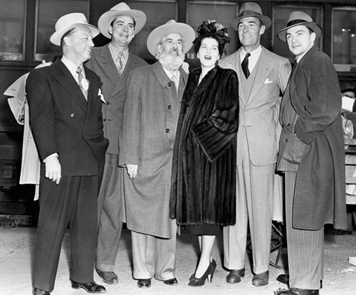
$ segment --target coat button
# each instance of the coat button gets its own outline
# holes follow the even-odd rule
[[[168,127],[166,130],[166,133],[169,133],[170,129]]]
[[[168,107],[169,111],[171,109],[171,105],[169,105]]]
[[[168,82],[168,86],[171,87],[172,83],[170,82]]]
[[[74,117],[74,113],[71,113],[70,117],[71,115],[72,119]]]

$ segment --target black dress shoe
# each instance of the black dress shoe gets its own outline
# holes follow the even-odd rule
[[[149,288],[151,285],[151,279],[138,279],[138,280],[137,284],[139,288]]]
[[[105,293],[106,291],[105,287],[97,284],[94,282],[84,283],[80,283],[73,281],[72,282],[72,288],[77,289],[81,288],[83,289],[89,293]]]
[[[245,268],[241,269],[235,270],[232,270],[230,271],[226,278],[226,282],[229,283],[237,283],[241,281],[241,277],[244,277],[245,273]]]
[[[252,284],[257,287],[267,285],[269,282],[269,271],[264,272],[259,274],[256,274],[254,275],[252,280]]]
[[[298,288],[292,288],[288,290],[286,290],[280,289],[274,292],[276,293],[273,294],[278,295],[319,295],[319,290],[300,289]]]
[[[164,280],[163,283],[167,285],[174,285],[178,284],[178,282],[176,278],[171,278],[173,279]]]
[[[279,275],[276,279],[278,281],[284,284],[289,285],[289,275],[285,274],[283,274]]]
[[[104,283],[111,284],[118,283],[118,277],[114,272],[110,271],[102,271],[98,269],[96,269],[97,274],[102,278]]]
[[[37,288],[34,288],[33,291],[33,295],[50,295],[50,292]]]

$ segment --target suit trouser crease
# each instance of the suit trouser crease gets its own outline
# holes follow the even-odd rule
[[[54,284],[60,255],[62,242],[68,225],[69,225],[70,242],[70,279],[74,281],[84,283],[93,281],[93,272],[95,255],[97,220],[96,216],[97,208],[97,185],[98,183],[97,176],[62,176],[60,183],[58,185],[47,179],[41,176],[40,199],[40,210],[37,231],[37,239],[35,257],[35,262],[33,272],[33,286],[51,292],[54,288]]]
[[[103,178],[98,200],[98,243],[96,253],[96,268],[102,271],[114,271],[116,258],[119,247],[120,240],[123,223],[123,177],[126,169],[118,167],[118,155],[112,154],[106,154]]]
[[[296,172],[285,172],[286,198],[286,225],[287,247],[288,256],[289,282],[290,287],[305,289],[320,289],[320,282],[323,278],[323,259],[324,237],[324,228],[315,231],[309,230],[302,230],[294,228],[292,224],[293,213],[293,204],[296,176]]]
[[[146,279],[154,277],[158,280],[166,280],[175,278],[175,264],[176,242],[176,232],[177,226],[175,220],[169,220],[172,224],[173,235],[171,239],[160,238],[150,235],[140,233],[133,231],[131,232],[133,256],[133,277],[136,279]]]
[[[249,151],[246,137],[244,141],[240,142],[238,148],[243,148],[244,153],[242,163],[237,166],[237,187],[236,210],[236,224],[232,226],[224,227],[224,266],[229,269],[240,269],[244,268],[246,252],[246,246],[248,223],[250,230],[253,264],[253,272],[257,274],[268,271],[271,240],[272,216],[273,200],[274,182],[275,164],[264,166],[255,166],[251,163]]]

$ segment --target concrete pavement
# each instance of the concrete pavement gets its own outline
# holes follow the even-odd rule
[[[183,234],[178,237],[177,248],[177,276],[179,284],[175,286],[166,286],[161,281],[152,280],[152,286],[147,289],[139,289],[136,281],[132,279],[131,268],[131,245],[130,232],[124,228],[116,263],[116,271],[119,277],[119,283],[114,285],[103,284],[108,291],[104,294],[113,295],[125,294],[130,295],[142,294],[146,295],[157,294],[217,294],[272,295],[275,289],[286,287],[274,279],[284,271],[270,266],[270,283],[266,286],[256,288],[251,284],[252,274],[247,258],[246,261],[246,275],[239,284],[228,284],[224,281],[228,272],[222,268],[222,239],[220,235],[214,249],[214,257],[218,265],[212,283],[207,283],[201,287],[188,287],[188,279],[194,271],[198,254],[198,244],[196,239],[193,235]],[[0,295],[27,295],[32,294],[31,273],[36,236],[36,227],[17,227],[1,226],[0,231]],[[326,235],[325,244],[325,277],[321,291],[321,295],[347,295],[356,294],[356,267],[348,263],[348,256],[356,256],[356,231],[351,235],[336,236]],[[70,287],[68,263],[70,258],[69,247],[69,235],[67,234],[64,239],[55,287],[51,295],[75,295],[88,294],[83,290],[75,290]],[[95,272],[95,279],[97,283],[103,283]]]

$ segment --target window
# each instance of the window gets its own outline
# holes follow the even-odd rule
[[[136,9],[145,12],[147,19],[146,24],[143,28],[131,42],[129,47],[131,52],[140,57],[144,59],[149,63],[153,63],[157,60],[148,52],[147,45],[147,40],[148,36],[154,29],[172,19],[177,20],[176,15],[176,5],[175,1],[166,1],[162,2],[154,1],[141,1],[129,0],[125,2],[127,3],[131,9]]]
[[[340,8],[332,8],[332,59],[336,69],[342,72],[350,72],[348,71],[356,72],[356,8],[346,7]]]
[[[68,13],[75,12],[81,12],[86,15],[88,20],[89,1],[85,0],[38,0],[38,15],[37,32],[36,39],[35,60],[53,60],[56,55],[61,55],[61,48],[52,44],[49,40],[51,35],[55,32],[55,24],[58,19],[62,16]]]
[[[11,60],[22,61],[24,58],[24,31],[25,9],[25,5],[24,0],[0,0],[0,60]]]
[[[188,1],[187,18],[187,23],[192,26],[195,31],[196,31],[199,25],[205,20],[214,20],[219,23],[221,23],[224,27],[228,28],[229,36],[231,38],[230,42],[227,46],[225,54],[229,55],[236,51],[238,45],[237,36],[237,32],[231,28],[230,24],[233,19],[237,17],[237,4],[229,2],[221,2],[215,3],[199,1]],[[192,48],[188,54],[188,57],[192,59],[196,57]]]
[[[286,43],[278,39],[276,35],[280,30],[286,27],[290,13],[294,11],[301,11],[306,13],[311,16],[314,22],[315,22],[322,26],[323,22],[322,21],[322,9],[316,7],[294,6],[280,5],[282,6],[275,6],[273,9],[273,16],[272,20],[273,22],[272,26],[273,34],[273,52],[277,54],[289,58],[290,62],[294,62],[294,55],[290,52]],[[322,51],[321,45],[322,43],[320,39],[324,36],[322,36],[314,42]]]

